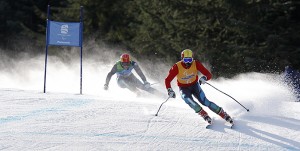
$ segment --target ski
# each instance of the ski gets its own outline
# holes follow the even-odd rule
[[[224,124],[230,127],[230,129],[234,129],[235,127],[235,123],[234,122],[232,123],[227,122]],[[209,123],[207,122],[205,127],[207,128],[205,129],[211,129],[213,125],[213,121],[215,120],[212,119],[211,123]]]
[[[206,125],[206,129],[211,129],[213,125],[214,124],[211,124],[207,123]],[[235,124],[231,124],[229,125],[230,129],[234,129],[235,128]]]
[[[213,125],[208,123],[206,126],[206,129],[210,129],[212,126]]]
[[[233,123],[231,124],[230,122],[230,127],[232,130],[235,126],[235,124]]]
[[[233,121],[234,122],[230,123],[230,128],[233,129],[237,126],[234,125],[237,124]]]
[[[229,122],[231,130],[232,128],[233,130],[235,123],[233,120],[233,117],[232,119],[232,123]]]

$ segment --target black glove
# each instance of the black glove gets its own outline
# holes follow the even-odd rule
[[[172,89],[173,88],[168,88],[167,91],[168,89],[168,94],[170,98],[176,98],[176,94],[175,93]]]
[[[105,84],[104,86],[104,90],[108,90],[108,84]]]
[[[203,84],[205,84],[207,80],[207,77],[206,76],[202,76],[199,80],[200,85]]]

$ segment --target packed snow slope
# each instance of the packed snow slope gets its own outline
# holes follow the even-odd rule
[[[296,101],[288,87],[283,84],[280,75],[255,73],[242,74],[232,79],[214,79],[208,82],[228,94],[250,109],[249,113],[232,99],[206,84],[202,86],[208,98],[225,109],[234,119],[236,126],[231,130],[226,122],[205,107],[208,112],[215,120],[212,129],[206,129],[204,120],[189,108],[180,97],[175,83],[172,84],[178,98],[168,100],[162,107],[158,116],[154,116],[161,103],[165,101],[168,97],[155,97],[146,93],[141,97],[137,97],[130,91],[117,87],[114,76],[111,81],[109,90],[104,92],[103,87],[106,76],[114,62],[104,64],[100,61],[85,61],[83,81],[83,95],[79,95],[79,63],[66,64],[59,59],[50,57],[48,67],[47,93],[43,93],[43,82],[44,66],[43,57],[21,59],[12,62],[2,56],[1,60],[0,81],[0,150],[176,150],[180,151],[187,150],[225,150],[272,150],[300,150],[300,103]],[[165,73],[157,73],[157,79],[153,78],[148,79],[151,83],[160,82],[152,86],[166,93],[163,83],[167,70],[172,65],[166,65]],[[144,67],[145,63],[141,63],[146,75],[151,75],[148,67]],[[8,62],[13,65],[6,68]]]

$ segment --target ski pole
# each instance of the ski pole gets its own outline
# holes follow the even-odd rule
[[[163,102],[160,106],[156,114],[154,115],[157,116],[158,116],[158,112],[159,112],[163,104],[167,102],[169,100],[170,96],[166,99],[167,100]]]
[[[154,85],[159,83],[157,82],[153,83],[149,84],[151,85]]]
[[[231,96],[218,89],[212,85],[207,82],[206,83],[215,89],[224,94],[228,96],[238,103],[240,105],[247,110],[248,113],[249,111],[249,109],[248,109],[244,106],[238,101]]]

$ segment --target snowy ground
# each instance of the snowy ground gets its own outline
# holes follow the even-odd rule
[[[113,76],[109,91],[104,91],[102,87],[107,73],[113,64],[101,67],[86,63],[85,68],[83,95],[79,95],[79,84],[77,68],[73,70],[78,64],[66,66],[59,62],[49,64],[47,94],[42,93],[43,85],[43,64],[42,57],[37,59],[40,63],[27,59],[16,63],[17,65],[9,69],[0,69],[0,104],[1,108],[0,117],[0,150],[176,150],[180,151],[187,150],[253,150],[300,150],[300,103],[295,101],[294,96],[290,93],[289,89],[282,84],[278,75],[254,73],[244,74],[231,79],[219,79],[210,81],[211,84],[229,94],[251,110],[248,112],[231,99],[208,85],[202,86],[208,98],[224,108],[236,120],[236,127],[232,130],[221,118],[209,111],[210,115],[216,120],[212,129],[205,129],[205,122],[188,107],[179,97],[178,90],[176,99],[171,99],[164,104],[158,116],[154,116],[159,106],[167,98],[160,98],[148,96],[138,98],[130,92],[117,87]],[[31,64],[31,69],[24,69],[20,64]],[[163,85],[152,85],[165,92]],[[178,88],[173,84],[174,89]]]

